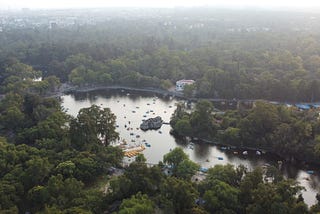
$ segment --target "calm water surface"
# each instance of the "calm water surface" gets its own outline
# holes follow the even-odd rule
[[[169,122],[171,116],[175,109],[175,105],[180,101],[171,97],[165,97],[150,93],[137,92],[120,90],[111,90],[107,91],[98,91],[86,93],[79,93],[62,96],[62,105],[70,115],[76,116],[78,112],[81,108],[89,107],[94,104],[103,107],[108,107],[117,117],[117,130],[120,134],[120,139],[127,141],[129,145],[137,146],[146,142],[152,146],[146,148],[143,153],[146,158],[148,163],[157,163],[162,160],[164,155],[172,149],[176,147],[182,147],[187,154],[189,155],[190,159],[204,167],[210,167],[219,164],[223,164],[244,165],[250,169],[267,164],[277,165],[279,158],[269,155],[264,155],[258,156],[253,153],[245,156],[240,153],[234,155],[234,151],[224,150],[220,147],[202,143],[197,143],[187,142],[176,139],[169,133],[171,128],[170,125],[164,125],[158,130],[150,130],[145,132],[138,129],[143,119],[152,117],[161,116],[164,122]],[[307,189],[303,193],[305,201],[308,205],[313,205],[316,201],[315,197],[320,187],[319,175],[309,175],[306,169],[300,169],[294,165],[285,163],[281,170],[285,176],[295,179]],[[133,160],[126,157],[125,162],[130,162]]]

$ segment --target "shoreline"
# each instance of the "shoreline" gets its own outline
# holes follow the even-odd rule
[[[218,98],[214,98],[192,97],[188,97],[184,96],[182,92],[179,92],[175,91],[174,87],[168,90],[159,88],[151,87],[140,87],[128,86],[120,85],[98,86],[84,86],[79,87],[77,86],[73,86],[67,83],[63,83],[57,91],[47,96],[50,97],[59,97],[63,95],[63,94],[72,93],[82,93],[95,91],[100,90],[125,90],[134,91],[149,92],[159,94],[166,96],[173,96],[178,98],[187,100],[191,101],[206,100],[216,102],[236,101],[251,102],[258,101],[255,99],[236,99]],[[269,103],[270,101],[265,100]],[[260,100],[262,99],[257,99]]]
[[[184,99],[188,99],[181,92],[177,92],[172,90],[167,90],[159,88],[147,87],[141,87],[143,88],[136,87],[119,85],[99,86],[93,86],[79,87],[70,85],[70,84],[65,83],[61,85],[61,86],[56,92],[49,96],[52,97],[59,97],[63,95],[63,94],[72,93],[82,93],[95,91],[100,90],[126,90],[133,91],[150,92],[163,95],[166,96],[172,96]]]
[[[128,86],[119,85],[99,86],[91,86],[81,87],[73,86],[65,82],[54,94],[49,97],[60,97],[66,94],[71,93],[83,93],[95,91],[100,90],[122,90],[146,92],[154,93],[159,94],[165,96],[171,96],[182,99],[195,101],[198,100],[206,98],[188,98],[184,96],[181,92],[172,91],[158,88],[148,87],[140,88]],[[230,145],[219,142],[212,140],[200,138],[199,137],[199,141],[209,144],[217,146],[223,146],[232,147],[237,150],[243,151],[244,150],[255,151],[259,150],[265,152],[275,155],[282,159],[283,161],[287,161],[292,162],[286,157],[271,150],[264,148],[256,148],[244,146],[238,146]],[[305,165],[304,163],[314,165],[318,165],[317,163],[305,161],[295,160]],[[208,100],[223,101],[227,99],[205,99]],[[191,136],[190,136],[192,138],[196,138]]]
[[[101,90],[123,90],[143,92],[149,92],[159,94],[166,96],[173,96],[182,99],[188,99],[193,101],[196,100],[204,99],[206,98],[188,98],[184,96],[182,92],[172,91],[158,88],[148,87],[139,88],[130,86],[117,85],[103,86],[92,86],[80,87],[69,85],[71,84],[64,83],[62,87],[58,91],[58,93],[54,95],[58,97],[64,94],[71,93],[83,93],[96,91]],[[273,152],[269,150],[249,147],[244,146],[238,147],[231,145],[226,144],[217,142],[217,141],[201,138],[200,137],[198,141],[205,143],[210,144],[217,146],[222,146],[233,147],[240,150],[248,150],[253,151],[258,150],[274,154]],[[227,99],[205,99],[207,100],[225,100]],[[189,136],[192,138],[197,138],[195,137]]]
[[[90,92],[98,90],[122,90],[120,89],[126,90],[146,92],[150,92],[160,94],[166,96],[172,96],[191,101],[206,100],[214,102],[248,102],[263,101],[274,104],[278,105],[284,105],[288,104],[292,105],[299,104],[319,104],[320,106],[320,101],[316,102],[292,102],[280,101],[276,101],[261,99],[255,99],[245,98],[241,99],[235,98],[217,98],[195,97],[188,97],[184,96],[182,92],[175,91],[174,87],[168,90],[159,88],[151,87],[139,87],[120,85],[112,85],[104,86],[106,85],[94,86],[74,86],[68,83],[62,83],[60,87],[54,92],[48,95],[48,97],[59,97],[67,93],[80,92],[78,93]]]

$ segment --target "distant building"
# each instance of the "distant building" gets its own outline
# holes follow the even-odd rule
[[[59,25],[55,22],[50,22],[49,30],[50,29],[56,29],[58,26]]]
[[[29,12],[30,10],[30,8],[21,8],[22,12]]]
[[[195,81],[193,80],[186,80],[182,79],[184,80],[180,80],[176,82],[176,91],[182,91],[184,90],[184,86],[187,85],[191,85],[195,83]]]

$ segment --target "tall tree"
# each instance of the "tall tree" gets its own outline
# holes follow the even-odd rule
[[[126,199],[121,203],[119,211],[119,214],[152,214],[155,212],[154,208],[154,204],[148,197],[148,196],[139,192],[138,194],[134,195],[129,199]]]
[[[70,134],[71,140],[74,145],[80,149],[82,149],[86,146],[91,146],[95,144],[100,142],[105,145],[109,145],[109,143],[118,139],[120,135],[115,131],[116,116],[111,112],[109,108],[102,109],[96,105],[92,105],[92,106],[88,108],[84,108],[80,110],[76,118],[71,120],[70,127]]]

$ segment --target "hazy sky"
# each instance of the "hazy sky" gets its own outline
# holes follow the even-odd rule
[[[164,7],[187,6],[185,7],[194,6],[203,6],[207,5],[212,6],[225,6],[244,7],[248,6],[267,7],[278,7],[309,8],[320,7],[320,0],[0,0],[0,7],[4,9],[12,8],[20,8],[24,7],[31,8],[69,8],[102,7]]]

